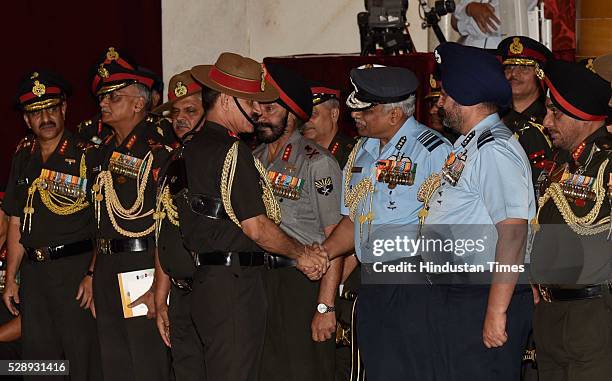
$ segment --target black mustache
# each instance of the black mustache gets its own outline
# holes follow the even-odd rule
[[[268,128],[272,129],[273,127],[270,123],[258,122],[254,125],[255,129]]]
[[[41,128],[54,127],[57,125],[53,122],[46,122],[48,123],[41,124],[39,128]]]

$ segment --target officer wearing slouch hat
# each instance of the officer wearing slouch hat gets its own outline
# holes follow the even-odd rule
[[[112,128],[113,132],[87,158],[96,176],[93,186],[93,199],[97,232],[97,254],[94,281],[98,330],[100,337],[104,378],[130,380],[148,379],[153,380],[166,380],[170,377],[169,353],[160,338],[154,321],[148,320],[155,317],[153,288],[137,299],[138,295],[126,295],[126,285],[120,280],[130,276],[149,278],[154,267],[155,244],[154,240],[156,188],[156,182],[161,167],[168,157],[170,148],[162,145],[162,139],[147,116],[151,103],[151,87],[155,80],[109,50],[109,63],[103,63],[98,66],[99,84],[95,86],[101,113],[101,121]],[[135,316],[131,308],[144,303],[147,308],[147,316]]]
[[[552,168],[546,173],[545,180],[540,184],[541,194],[537,218],[533,221],[536,232],[532,253],[532,275],[538,297],[534,318],[534,335],[537,345],[538,369],[540,380],[608,380],[612,372],[612,342],[609,337],[612,330],[612,233],[611,211],[612,189],[612,135],[606,130],[605,123],[611,93],[610,84],[580,64],[552,60],[545,69],[545,82],[548,90],[547,109],[544,125],[549,132],[554,145],[559,151]]]
[[[309,120],[312,113],[312,94],[306,82],[296,73],[280,65],[266,64],[267,80],[279,91],[279,99],[272,103],[261,103],[262,112],[255,126],[256,137],[262,144],[254,150],[253,155],[260,160],[265,167],[281,209],[281,228],[290,236],[303,243],[322,242],[340,220],[340,193],[341,171],[335,159],[327,150],[300,134],[299,125]],[[320,283],[311,281],[293,268],[295,264],[278,257],[264,274],[264,280],[268,303],[267,326],[275,329],[267,329],[262,362],[261,380],[333,380],[335,342],[332,338],[336,330],[335,297],[342,271],[342,260],[334,261]],[[309,325],[312,330],[305,330]]]
[[[191,316],[191,293],[195,268],[192,255],[183,245],[176,219],[170,214],[167,218],[157,219],[157,247],[159,259],[156,263],[156,284],[155,297],[158,329],[163,340],[171,348],[174,376],[179,380],[204,380],[205,376],[203,348]],[[171,109],[170,115],[176,136],[181,139],[191,131],[201,126],[204,116],[202,100],[202,87],[192,77],[189,70],[172,76],[169,83],[167,102],[157,107],[154,112],[160,113]],[[159,184],[166,185],[166,172],[168,165],[178,158],[182,151],[179,147],[173,151],[171,159],[161,168],[159,176]],[[158,209],[164,201],[165,194],[158,195]]]
[[[33,360],[69,360],[72,380],[102,379],[98,341],[95,322],[88,308],[93,308],[92,284],[93,222],[92,208],[86,196],[91,182],[90,165],[85,159],[87,144],[78,140],[64,125],[67,106],[66,96],[70,93],[70,86],[55,73],[43,70],[29,73],[20,84],[17,96],[18,107],[23,113],[24,120],[34,133],[34,137],[28,137],[20,143],[14,155],[7,190],[2,207],[10,218],[8,238],[8,263],[3,300],[10,312],[22,317],[22,358]],[[19,286],[16,282],[16,274],[21,267]]]
[[[416,192],[421,183],[442,163],[449,151],[450,145],[440,134],[418,123],[414,118],[415,94],[419,82],[409,69],[393,67],[374,67],[352,70],[350,76],[354,89],[345,103],[351,108],[361,139],[351,153],[343,174],[342,220],[324,244],[330,259],[351,253],[354,249],[363,266],[370,269],[375,261],[389,262],[407,259],[400,253],[387,253],[385,257],[374,259],[372,252],[372,241],[385,235],[388,229],[395,227],[412,236],[416,235],[420,203],[416,198]],[[432,380],[434,352],[430,344],[429,303],[431,287],[421,284],[378,284],[369,282],[360,288],[355,311],[356,315],[353,336],[359,349],[359,358],[363,363],[368,380],[402,380],[409,379]],[[363,373],[356,360],[354,373]],[[395,282],[392,278],[385,283]]]
[[[507,106],[511,100],[511,88],[504,76],[502,67],[495,57],[481,50],[452,43],[444,43],[437,47],[434,53],[441,72],[442,94],[438,102],[444,124],[461,134],[443,166],[425,182],[419,191],[419,199],[425,202],[419,216],[425,224],[423,232],[426,237],[436,232],[446,239],[483,239],[483,250],[461,255],[451,252],[447,262],[480,265],[495,261],[516,266],[517,272],[523,263],[528,221],[535,215],[535,203],[529,163],[524,151],[497,114],[498,108]],[[488,272],[492,277],[490,285],[486,274],[443,274],[430,276],[436,284],[434,318],[442,322],[434,339],[436,345],[442,350],[445,367],[439,368],[441,379],[453,379],[454,374],[470,380],[489,380],[493,373],[501,380],[516,380],[520,378],[521,361],[529,330],[532,304],[530,287],[516,285],[519,272],[501,274]]]
[[[504,123],[515,135],[524,149],[530,161],[532,172],[532,180],[535,185],[542,170],[550,166],[552,157],[552,144],[542,125],[543,119],[547,111],[544,104],[545,98],[541,73],[547,62],[553,57],[552,53],[548,48],[537,41],[525,36],[511,36],[501,41],[498,47],[497,53],[501,58],[506,78],[509,82],[512,89],[512,108],[502,116]]]
[[[238,139],[237,133],[253,131],[254,120],[260,113],[259,102],[272,102],[279,96],[277,90],[264,80],[263,66],[251,59],[232,53],[222,53],[214,65],[198,65],[191,69],[191,74],[203,87],[203,103],[205,107],[206,121],[201,129],[185,142],[180,155],[175,156],[162,181],[160,209],[157,214],[180,228],[183,244],[192,254],[197,268],[193,278],[191,313],[196,330],[203,343],[206,378],[213,380],[257,380],[265,334],[266,302],[262,276],[262,272],[266,257],[264,250],[285,255],[290,259],[297,259],[297,267],[313,278],[320,277],[327,268],[328,262],[324,253],[313,249],[307,254],[305,246],[290,238],[276,225],[280,220],[280,210],[263,167],[254,157],[246,144]]]

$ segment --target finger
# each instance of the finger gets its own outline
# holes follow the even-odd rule
[[[497,29],[497,25],[491,20],[493,19],[487,19],[486,22],[488,28],[489,26],[492,31],[496,31]]]
[[[500,19],[496,16],[495,12],[495,8],[490,4],[486,4],[490,12],[488,15],[488,17],[489,19],[494,21],[497,25],[501,25],[501,23]]]
[[[141,296],[127,306],[130,308],[134,308],[134,307],[144,303],[143,298],[142,296]]]
[[[94,319],[96,319],[95,300],[94,302],[93,298],[90,305],[90,310]]]
[[[20,299],[19,294],[20,293],[16,292],[12,295],[14,301],[16,304],[20,304]]]
[[[479,21],[477,23],[482,32],[486,34],[491,32],[484,21]]]
[[[84,292],[84,290],[83,286],[79,286],[76,297],[76,300],[79,300],[83,294]]]

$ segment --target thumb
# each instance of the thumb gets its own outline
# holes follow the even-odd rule
[[[129,304],[128,305],[129,308],[132,308],[139,305],[144,303],[143,296],[141,296],[134,301]]]

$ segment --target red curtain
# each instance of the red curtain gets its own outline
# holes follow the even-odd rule
[[[545,17],[552,20],[552,49],[556,58],[571,61],[575,61],[576,43],[576,17],[575,0],[544,0],[544,5]]]
[[[388,66],[406,67],[415,73],[420,83],[417,93],[417,100],[416,119],[423,123],[427,124],[429,120],[427,105],[423,100],[426,95],[426,90],[430,74],[435,70],[435,62],[432,53],[416,53],[408,55],[394,56],[323,55],[303,56],[277,57],[264,58],[264,62],[270,62],[285,65],[299,73],[307,79],[319,81],[341,90],[341,97],[344,101],[353,89],[349,79],[350,70],[364,64],[380,64]],[[355,136],[354,123],[347,107],[341,102],[342,111],[339,122],[340,129],[351,136]]]
[[[119,52],[126,51],[139,64],[161,74],[162,61],[161,46],[161,0],[114,0],[64,1],[22,0],[5,2],[2,9],[4,17],[0,26],[0,33],[3,37],[2,48],[2,90],[0,94],[0,116],[2,123],[0,130],[0,186],[5,185],[14,148],[27,131],[22,117],[14,108],[14,99],[19,81],[27,73],[37,68],[46,68],[56,71],[70,82],[73,88],[73,95],[68,99],[67,124],[72,130],[81,121],[96,113],[97,106],[90,90],[89,69],[109,46],[114,46]]]

